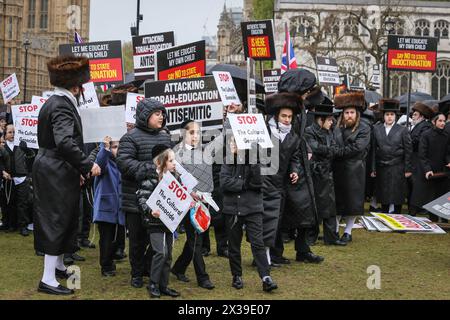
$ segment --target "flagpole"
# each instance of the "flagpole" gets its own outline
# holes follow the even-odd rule
[[[286,60],[287,70],[291,69],[290,68],[290,49],[289,40],[288,29],[288,25],[286,21],[285,23],[285,36],[286,54]]]

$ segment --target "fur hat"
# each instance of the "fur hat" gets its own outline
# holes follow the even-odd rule
[[[433,112],[431,108],[424,104],[420,102],[416,102],[412,108],[413,111],[416,111],[423,115],[425,118],[430,119],[433,117]]]
[[[265,108],[267,114],[271,115],[275,115],[283,108],[288,108],[292,110],[295,114],[300,113],[303,107],[302,99],[298,94],[294,93],[289,93],[285,92],[283,93],[279,93],[270,95],[266,97]]]
[[[400,101],[396,99],[381,99],[379,102],[379,111],[382,112],[392,112],[399,113],[400,111]]]
[[[125,84],[114,88],[111,92],[111,105],[115,106],[119,105],[123,105],[126,104],[127,95],[129,92],[132,93],[138,93],[138,88],[136,87],[132,84]]]
[[[336,95],[334,99],[334,102],[337,109],[343,109],[351,107],[363,110],[366,106],[365,95],[363,91],[354,91],[348,93]]]
[[[90,72],[89,61],[86,57],[64,56],[59,56],[48,61],[47,66],[49,74],[50,82],[53,86],[68,89],[75,87],[78,87],[90,81]]]
[[[110,106],[112,101],[111,100],[111,95],[109,94],[102,94],[104,95],[99,95],[100,101],[100,106],[103,107]]]

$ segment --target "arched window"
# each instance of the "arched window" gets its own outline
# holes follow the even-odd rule
[[[365,75],[365,69],[364,62],[356,57],[352,57],[346,56],[348,57],[338,58],[339,73],[342,75],[348,74],[347,75],[351,76],[351,86],[359,87],[364,85]]]
[[[313,18],[306,16],[298,16],[291,19],[290,26],[291,28],[290,33],[292,37],[298,37],[309,38],[312,34],[314,29],[315,23]]]
[[[428,20],[422,19],[421,20],[417,20],[415,23],[415,35],[418,36],[429,36],[430,34],[430,23]]]
[[[398,19],[395,21],[394,32],[397,35],[404,35],[405,33],[405,20],[402,19]]]
[[[432,90],[432,96],[439,100],[450,92],[450,61],[441,61],[437,63],[437,68],[436,72],[432,76],[432,80],[431,84]]]
[[[445,20],[439,20],[434,23],[434,36],[438,38],[445,38],[447,39],[449,35],[449,23]]]
[[[358,34],[358,22],[355,17],[351,16],[344,20],[344,35],[351,36],[357,36]]]
[[[408,89],[408,72],[394,71],[390,73],[390,77],[391,81],[390,84],[391,88],[390,89],[390,93],[391,97],[397,97],[407,93]]]

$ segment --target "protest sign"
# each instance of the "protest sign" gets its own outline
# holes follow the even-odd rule
[[[48,99],[43,97],[37,96],[32,96],[31,104],[33,105],[37,105],[40,109],[43,105]]]
[[[133,56],[134,66],[135,80],[155,80],[155,58],[154,54],[156,51],[163,50],[173,47],[175,45],[174,32],[165,32],[163,33],[159,33],[140,36],[136,36],[132,38],[133,44]]]
[[[113,106],[109,107],[95,108],[84,109],[80,110],[80,113],[83,126],[83,133],[84,143],[89,143],[102,142],[105,136],[110,136],[113,141],[119,141],[122,136],[127,132],[125,120],[124,106]]]
[[[273,144],[272,142],[262,114],[228,114],[228,117],[238,149],[241,150],[245,150],[250,149],[253,143],[257,143],[263,148],[273,148]]]
[[[158,51],[155,53],[156,61],[156,80],[173,80],[185,78],[192,78],[205,76],[206,72],[206,65],[205,42],[204,40],[163,50]]]
[[[412,219],[407,215],[391,214],[377,213],[371,212],[371,214],[377,218],[390,228],[395,231],[405,232],[407,231],[428,232],[433,230],[429,225],[427,227],[426,223],[420,224]]]
[[[91,81],[97,85],[108,84],[122,84],[124,80],[123,72],[122,53],[121,41],[106,41],[102,42],[97,42],[77,44],[66,44],[60,45],[59,49],[60,55],[66,55],[83,56],[89,58]]]
[[[256,69],[255,62],[252,58],[248,58],[247,61],[247,81],[248,79],[247,85],[247,95],[248,93],[247,107],[248,113],[257,113],[256,102]]]
[[[14,122],[15,135],[14,138],[14,145],[19,146],[21,141],[25,141],[27,143],[27,147],[33,149],[39,149],[38,139],[37,135],[38,123],[38,119],[30,117],[17,117]]]
[[[373,88],[378,89],[380,89],[381,84],[381,80],[380,65],[376,64],[374,65],[373,66],[373,70],[372,77],[370,82]]]
[[[230,72],[218,71],[213,71],[213,75],[215,79],[218,90],[222,100],[224,106],[228,106],[234,104],[240,105],[241,103],[238,95],[232,78]]]
[[[192,79],[184,79],[168,81],[163,81],[147,82],[145,85],[145,98],[153,98],[159,101],[165,105],[167,113],[167,127],[174,131],[179,129],[181,124],[187,119],[191,119],[202,123],[202,130],[209,129],[217,129],[221,128],[223,121],[223,105],[213,76]]]
[[[261,61],[264,60],[276,60],[276,55],[275,50],[273,20],[263,20],[257,21],[241,22],[241,27],[243,42],[244,53],[246,58],[250,58]]]
[[[152,193],[146,203],[154,211],[159,211],[160,215],[159,219],[163,222],[166,227],[173,233],[181,222],[188,211],[193,200],[188,191],[186,191],[170,172],[164,174],[163,178]]]
[[[143,100],[145,96],[140,94],[132,93],[128,93],[127,96],[126,104],[126,108],[125,110],[126,114],[125,119],[126,123],[130,123],[135,124],[136,120],[136,108],[138,103]]]
[[[317,68],[318,78],[320,85],[328,85],[337,86],[341,83],[338,71],[338,67],[336,59],[327,57],[317,57]]]
[[[437,50],[438,38],[430,37],[400,36],[396,35],[388,35],[388,61],[387,65],[389,70],[423,72],[434,72],[436,69]]]
[[[12,118],[15,124],[15,118],[38,118],[39,112],[43,104],[38,99],[37,101],[35,97],[36,102],[35,104],[15,105],[11,106],[11,107]]]
[[[99,108],[100,106],[96,91],[93,82],[89,82],[83,85],[84,101],[82,95],[80,98],[80,103],[79,107],[80,109]]]
[[[184,168],[182,166],[177,160],[174,161],[176,170],[180,175],[180,177],[182,184],[190,194],[193,190],[198,184],[198,180],[190,173]]]
[[[278,84],[280,80],[281,76],[281,69],[272,69],[270,70],[264,70],[263,76],[263,80],[265,87],[265,93],[268,94],[274,93],[278,92]]]
[[[445,219],[450,220],[450,192],[449,192],[444,195],[423,206],[423,208],[432,213],[433,214]]]
[[[1,90],[4,102],[6,104],[12,100],[20,94],[20,90],[18,81],[15,73],[14,73],[8,77],[4,80],[2,81],[1,86]]]

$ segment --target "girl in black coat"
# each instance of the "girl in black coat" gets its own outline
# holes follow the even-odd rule
[[[168,171],[178,176],[175,170],[175,154],[168,146],[162,145],[158,145],[153,148],[152,155],[157,171],[153,170],[150,163],[146,163],[143,169],[137,173],[139,184],[139,188],[137,192],[138,205],[141,212],[144,226],[148,230],[151,246],[154,253],[152,260],[150,274],[150,282],[148,287],[149,293],[152,298],[160,298],[161,295],[176,297],[180,295],[177,291],[168,288],[170,270],[172,258],[173,235],[160,219],[160,212],[152,210],[146,203],[149,198],[163,176]]]
[[[242,152],[239,152],[233,137],[230,142],[230,150],[234,158],[233,164],[224,164],[221,166],[220,179],[220,184],[223,191],[223,213],[225,217],[228,236],[229,252],[229,259],[231,271],[233,277],[232,286],[237,289],[243,289],[241,258],[241,244],[243,236],[243,226],[246,226],[247,237],[251,245],[253,255],[260,276],[263,282],[263,290],[267,292],[277,289],[277,285],[273,281],[270,276],[270,271],[263,240],[263,219],[262,215],[263,209],[261,166],[258,164],[250,164],[249,157],[242,157]]]

